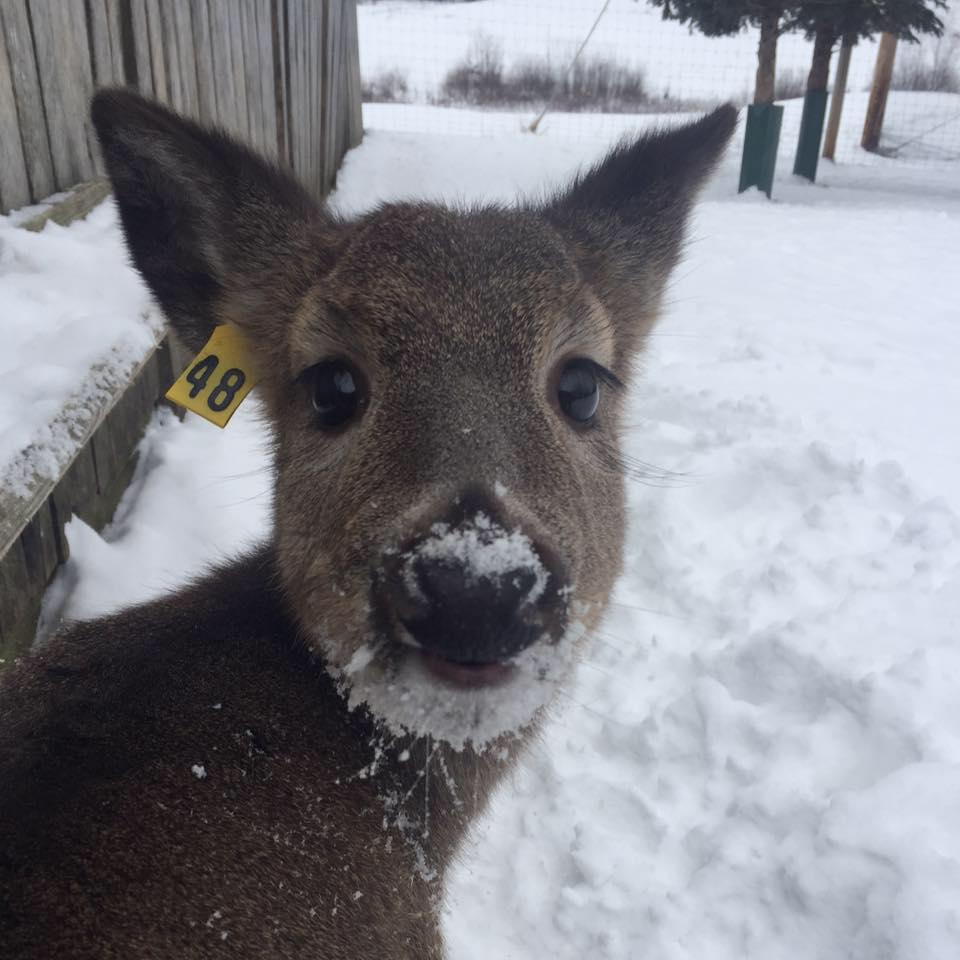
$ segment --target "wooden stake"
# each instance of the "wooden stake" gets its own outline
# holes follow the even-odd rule
[[[844,38],[838,57],[836,73],[822,155],[826,159],[835,160],[835,152],[848,78],[848,74],[853,45],[850,41]]]
[[[884,33],[881,38],[878,51],[872,87],[868,105],[861,144],[864,149],[873,152],[877,151],[882,130],[885,108],[891,82],[898,39],[893,33]]]

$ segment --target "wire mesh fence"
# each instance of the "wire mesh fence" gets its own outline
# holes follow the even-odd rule
[[[662,115],[698,111],[725,100],[746,104],[751,99],[757,62],[758,31],[749,29],[731,37],[709,38],[662,17],[660,10],[644,0],[449,0],[362,0],[358,11],[366,122],[396,130],[449,132],[484,135],[507,124],[528,125],[547,107],[546,125],[555,133],[571,137],[594,137],[623,130],[624,114]],[[852,50],[842,125],[835,156],[838,162],[877,163],[887,156],[915,162],[960,162],[960,17],[950,16],[943,39],[901,44],[878,154],[866,153],[859,147],[878,45],[864,40]],[[785,105],[784,141],[798,128],[813,45],[800,33],[780,36],[777,60],[777,100]],[[439,119],[435,114],[438,106],[448,109]]]

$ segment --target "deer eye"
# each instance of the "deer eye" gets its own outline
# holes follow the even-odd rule
[[[600,386],[596,366],[593,362],[585,359],[577,359],[568,363],[561,374],[557,389],[558,400],[562,411],[571,419],[580,423],[586,423],[592,420],[598,408],[600,395]]]
[[[356,415],[363,401],[363,395],[359,376],[348,364],[340,360],[330,360],[318,364],[308,369],[302,377],[310,390],[311,402],[320,426],[324,428],[332,428],[342,425]]]

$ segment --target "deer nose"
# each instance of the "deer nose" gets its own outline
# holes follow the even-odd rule
[[[563,616],[563,578],[549,551],[538,547],[519,529],[508,530],[484,511],[455,523],[439,523],[393,558],[381,596],[390,615],[421,651],[460,664],[488,664],[508,661],[546,634],[553,634]]]
[[[422,599],[414,615],[401,619],[401,623],[420,648],[427,652],[461,663],[490,663],[510,659],[536,640],[540,627],[535,618],[536,602],[543,587],[540,574],[527,567],[480,574],[459,560],[429,557],[416,559],[412,565],[412,588]]]

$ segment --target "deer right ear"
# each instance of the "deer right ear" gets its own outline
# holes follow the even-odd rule
[[[295,180],[224,134],[201,127],[127,90],[104,90],[94,97],[91,112],[132,258],[177,334],[189,348],[199,350],[217,323],[234,322],[256,338],[269,336],[263,324],[276,321],[276,304],[267,301],[279,288],[290,294],[307,290],[323,252],[309,243],[309,227],[324,219],[319,206]]]
[[[585,278],[603,303],[622,321],[627,336],[642,336],[644,323],[649,324],[662,290],[682,247],[687,217],[697,193],[718,162],[736,126],[737,110],[727,104],[691,124],[664,131],[655,131],[620,145],[551,202],[542,212],[572,248]]]

